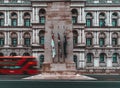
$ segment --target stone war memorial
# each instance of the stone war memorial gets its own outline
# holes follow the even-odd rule
[[[120,25],[120,8],[119,3],[120,5],[120,0],[0,0],[0,56],[34,56],[37,61],[37,67],[39,72],[38,79],[44,76],[50,75],[57,79],[70,78],[75,79],[75,77],[79,79],[79,75],[90,74],[120,74],[120,39],[119,35],[120,35],[119,29]],[[57,77],[53,76],[56,75]]]

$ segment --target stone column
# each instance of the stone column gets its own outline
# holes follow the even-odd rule
[[[99,57],[95,57],[94,60],[94,67],[99,67]]]
[[[112,67],[112,58],[110,57],[108,57],[106,61],[107,67]]]
[[[85,23],[85,11],[83,6],[82,11],[82,22]]]
[[[97,15],[96,18],[96,26],[99,26],[99,12],[97,10],[96,15]]]
[[[112,26],[112,12],[110,11],[109,13],[110,17],[110,21],[109,26]],[[119,25],[119,22],[118,23]]]
[[[10,16],[11,15],[9,11],[8,10],[7,17],[7,25],[10,26],[11,25],[11,21]]]
[[[78,45],[82,44],[81,43],[81,36],[82,38],[81,33],[81,29],[79,29],[78,32]]]
[[[32,14],[33,12],[32,16],[33,14],[32,18],[33,23],[32,21],[33,24],[35,21],[35,7],[32,8]]]
[[[97,17],[96,18],[97,15],[95,11],[93,14],[93,20],[92,24],[93,26],[97,26],[97,21],[96,23]]]
[[[7,26],[7,11],[5,11],[5,14],[4,25]]]
[[[8,42],[7,37],[7,32],[5,32],[5,47],[7,44],[7,40]]]
[[[85,44],[85,36],[84,29],[82,29],[82,43]]]
[[[78,23],[81,23],[82,18],[81,13],[81,8],[80,6],[78,13],[79,11],[78,16]]]
[[[38,19],[39,21],[38,16],[38,8],[36,7],[35,17],[36,19],[36,23],[38,23]]]
[[[110,20],[109,22],[110,18],[109,19],[110,15],[108,11],[106,13],[106,21],[105,25],[108,26],[109,26]]]
[[[33,29],[33,37],[32,35],[33,39],[33,44],[35,44],[35,29]]]
[[[22,31],[21,30],[20,35],[21,35],[20,42],[21,47],[23,44],[23,40],[24,42],[23,37]]]
[[[95,33],[97,34],[96,41],[97,39],[97,44],[96,44],[98,47],[99,43],[99,32]]]
[[[20,11],[18,11],[18,26],[20,26]]]
[[[9,47],[10,43],[10,32],[8,30],[8,40],[9,40],[7,44]]]
[[[84,52],[80,52],[79,56],[79,60],[77,61],[79,61],[78,66],[78,68],[84,68],[85,66],[85,57]]]
[[[20,36],[19,32],[17,33],[18,37],[18,47],[20,44]]]

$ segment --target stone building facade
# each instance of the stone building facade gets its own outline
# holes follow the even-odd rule
[[[92,72],[99,73],[107,72],[110,73],[118,73],[120,68],[120,51],[119,46],[120,48],[120,35],[119,37],[120,31],[119,32],[120,24],[120,0],[0,0],[0,56],[36,56],[38,63],[39,68],[42,63],[49,63],[49,64],[53,63],[51,43],[52,36],[52,32],[54,33],[54,37],[55,45],[56,55],[54,59],[56,63],[72,63],[76,64],[76,69],[82,73],[94,73]],[[62,56],[60,58],[59,53],[58,42],[58,33],[60,37],[61,50],[64,51],[64,37],[66,34],[67,40],[67,57],[64,57],[64,52],[62,52]]]

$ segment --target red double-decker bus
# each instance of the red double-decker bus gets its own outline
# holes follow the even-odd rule
[[[0,58],[0,74],[32,74],[30,75],[34,74],[37,74],[38,73],[37,64],[36,58],[32,56],[3,56],[1,57]]]

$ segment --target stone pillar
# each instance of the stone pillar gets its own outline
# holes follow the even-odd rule
[[[7,11],[5,11],[5,15],[4,24],[5,26],[9,25],[7,23]]]
[[[35,9],[35,20],[36,24],[38,19],[37,18],[37,6]]]
[[[109,13],[110,17],[110,21],[109,26],[112,26],[112,12],[110,11]],[[118,18],[118,20],[119,20],[119,19]],[[119,22],[118,23],[119,25]]]
[[[112,67],[112,58],[110,57],[108,57],[106,61],[107,67]]]
[[[18,33],[18,47],[20,44],[20,33],[18,31],[17,35]]]
[[[95,11],[93,14],[93,20],[92,24],[93,26],[97,26],[97,16],[96,18],[97,14]]]
[[[33,37],[32,35],[33,39],[33,44],[35,44],[35,29],[33,29]]]
[[[112,48],[112,32],[110,32],[110,38],[108,39],[110,39],[109,43]]]
[[[99,12],[97,10],[96,15],[97,15],[96,18],[96,26],[99,26]]]
[[[85,23],[85,11],[83,6],[82,11],[82,22]]]
[[[20,18],[21,20],[20,15],[20,11],[18,11],[18,26],[20,26]]]
[[[11,15],[9,11],[8,10],[7,17],[7,25],[10,26],[11,24],[11,20],[10,15]]]
[[[78,23],[81,23],[82,19],[82,14],[81,16],[82,11],[81,13],[81,8],[80,6],[78,13],[79,11],[78,16]]]
[[[78,66],[78,68],[85,68],[85,56],[84,52],[80,52],[79,56],[79,60],[77,61],[79,61]]]
[[[81,36],[82,38],[81,34],[81,30],[82,29],[78,30],[78,45],[82,44],[81,43]]]
[[[96,41],[97,39],[97,44],[95,45],[99,46],[99,32],[97,32],[97,36]]]
[[[108,11],[106,13],[106,21],[105,25],[108,26],[109,26],[110,21],[110,17],[109,19],[110,15]]]
[[[8,30],[8,40],[9,40],[7,44],[9,47],[10,43],[10,32]]]
[[[94,60],[94,67],[99,67],[99,57],[95,57]]]
[[[7,37],[7,32],[5,32],[5,47],[7,44],[7,40],[8,42]]]
[[[32,23],[36,22],[35,21],[35,7],[32,8],[32,14],[33,12],[32,17]]]
[[[82,44],[85,44],[85,36],[84,29],[82,29]]]
[[[24,42],[23,37],[22,30],[20,33],[21,37],[20,38],[20,44],[22,47],[23,44],[23,40]]]

